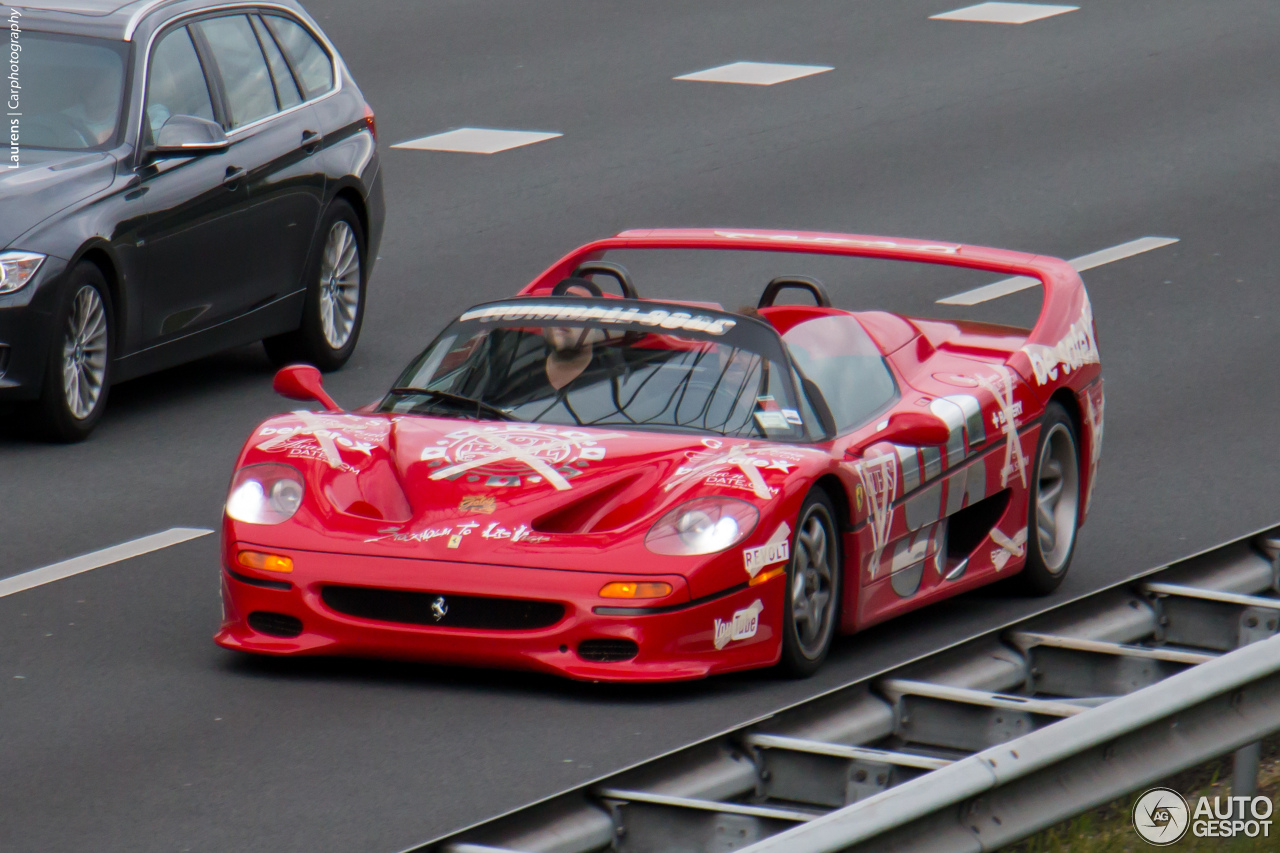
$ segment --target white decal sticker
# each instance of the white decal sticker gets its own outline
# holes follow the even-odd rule
[[[478,308],[465,312],[459,319],[463,321],[478,319],[483,322],[495,321],[544,320],[571,322],[594,322],[614,324],[637,324],[667,330],[683,330],[721,336],[738,324],[734,319],[659,309],[646,310],[636,307],[618,307],[580,306],[523,301],[519,304],[506,303]]]
[[[257,435],[266,439],[256,445],[257,449],[269,452],[283,452],[291,457],[324,460],[331,468],[352,472],[358,470],[343,460],[341,453],[342,448],[369,457],[376,446],[386,439],[389,427],[382,419],[354,418],[347,416],[329,416],[304,410],[292,413],[301,423],[295,426],[263,427]]]
[[[803,421],[799,411],[795,409],[789,409],[783,408],[781,412],[788,423],[796,425],[802,425]]]
[[[759,616],[764,606],[761,600],[757,600],[747,608],[735,612],[730,621],[714,620],[714,645],[717,650],[722,649],[731,641],[746,639],[756,636],[758,628]]]
[[[1024,527],[1012,538],[1007,537],[1004,533],[997,528],[993,528],[990,535],[992,539],[999,547],[991,552],[991,558],[997,572],[1003,569],[1010,559],[1024,557],[1028,530]]]
[[[873,539],[873,551],[870,562],[871,576],[874,580],[883,551],[887,544],[894,513],[893,503],[897,490],[897,457],[890,453],[859,462],[856,468],[869,505],[868,523]]]
[[[1016,412],[1013,399],[1014,379],[1011,370],[1004,366],[996,366],[998,372],[995,377],[977,377],[980,384],[993,395],[999,411],[993,420],[1006,438],[1006,449],[1004,461],[1001,468],[1001,487],[1007,487],[1010,476],[1016,471],[1024,488],[1027,484],[1026,471],[1027,461],[1022,452],[1017,429],[1017,417],[1021,410],[1020,405]]]
[[[603,460],[607,450],[597,442],[623,437],[620,433],[593,433],[527,424],[464,428],[447,434],[437,445],[424,447],[419,459],[439,468],[430,475],[431,480],[455,479],[464,475],[477,482],[484,475],[486,485],[492,487],[518,486],[548,482],[557,490],[570,490],[569,479],[579,474],[591,462]]]
[[[790,535],[791,531],[789,525],[784,521],[766,543],[757,547],[743,550],[745,568],[748,575],[753,579],[766,566],[787,561],[790,556]]]
[[[1085,511],[1089,509],[1096,480],[1098,464],[1101,456],[1104,427],[1104,413],[1105,397],[1103,389],[1099,389],[1097,406],[1095,407],[1092,395],[1086,393],[1087,415],[1092,436],[1090,458],[1090,480],[1085,502]]]
[[[1081,316],[1055,345],[1027,344],[1020,349],[1028,356],[1037,385],[1045,385],[1058,379],[1060,369],[1065,375],[1087,364],[1100,363],[1100,358],[1095,338],[1092,310],[1086,293]]]
[[[544,535],[534,534],[531,528],[524,524],[517,525],[514,529],[509,529],[496,522],[489,524],[481,534],[482,538],[489,539],[509,540],[513,542],[521,542],[538,543],[548,541],[551,537]]]
[[[754,413],[754,417],[761,429],[766,431],[773,430],[790,430],[790,425],[787,419],[781,411],[758,411]]]
[[[691,464],[678,467],[675,472],[675,478],[664,485],[664,490],[669,491],[691,480],[707,475],[711,475],[731,467],[737,468],[740,473],[756,496],[767,501],[774,496],[774,491],[766,483],[758,468],[768,465],[768,460],[756,459],[749,455],[742,445],[735,445],[723,452],[693,452],[688,455],[688,460]],[[727,483],[711,483],[708,476],[707,483],[711,485],[730,485]]]

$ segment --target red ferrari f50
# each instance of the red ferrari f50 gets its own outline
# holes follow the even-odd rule
[[[1057,588],[1068,568],[1094,484],[1103,430],[1102,378],[1089,301],[1079,276],[1062,260],[971,246],[841,234],[670,230],[630,232],[583,246],[556,263],[515,297],[466,310],[413,362],[381,401],[349,414],[332,403],[313,368],[289,366],[276,377],[277,391],[325,406],[275,417],[256,428],[238,458],[223,524],[223,624],[215,640],[226,648],[273,655],[349,654],[540,670],[590,680],[671,680],[776,664],[802,676],[818,669],[834,637],[1004,577],[1039,595]],[[836,309],[815,279],[785,276],[767,284],[756,310],[731,314],[709,304],[640,299],[626,270],[601,258],[614,249],[762,250],[869,257],[951,265],[1039,279],[1045,288],[1041,313],[1032,330]],[[814,305],[773,304],[788,287],[811,293]],[[603,279],[613,279],[622,296],[602,293]]]

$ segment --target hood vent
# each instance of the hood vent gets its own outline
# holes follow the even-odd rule
[[[612,522],[616,507],[628,498],[633,498],[635,493],[647,490],[647,480],[652,479],[643,472],[628,472],[566,505],[535,519],[531,527],[540,532],[570,534],[595,532],[612,529],[620,524],[601,524],[602,520]]]

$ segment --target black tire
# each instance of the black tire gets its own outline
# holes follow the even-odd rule
[[[1080,494],[1080,458],[1078,441],[1072,421],[1064,407],[1055,401],[1047,406],[1031,469],[1025,568],[1011,579],[1012,585],[1025,594],[1041,596],[1053,593],[1065,578],[1073,556],[1079,522]],[[1051,523],[1041,516],[1042,504]]]
[[[305,275],[307,286],[301,324],[299,329],[263,340],[268,357],[278,366],[301,362],[309,363],[326,372],[339,369],[349,360],[356,346],[364,315],[368,271],[365,237],[359,218],[350,204],[342,199],[334,199],[322,219]],[[326,272],[326,253],[330,251],[331,240],[345,225],[354,239],[355,257],[358,267],[354,292]],[[325,302],[333,312],[337,291],[356,293],[356,302],[346,339],[335,341],[326,333]]]
[[[822,488],[814,488],[806,497],[798,514],[792,541],[792,552],[786,575],[782,648],[779,666],[786,675],[798,678],[808,677],[818,671],[825,659],[839,627],[843,564],[841,557],[840,530],[833,502]],[[815,568],[814,524],[822,528],[825,544],[826,578]],[[821,620],[816,629],[799,629],[797,623],[798,614],[821,609]],[[825,604],[821,608],[799,607],[797,590],[812,602],[812,594],[823,592],[823,583],[827,583]]]
[[[41,395],[30,407],[30,423],[36,438],[55,442],[70,443],[85,440],[94,429],[105,411],[111,379],[111,358],[115,345],[114,318],[108,286],[100,269],[92,263],[82,262],[71,270],[58,310],[55,331],[48,356]],[[88,312],[93,311],[94,300],[100,310],[100,324]],[[96,384],[91,378],[100,371]]]

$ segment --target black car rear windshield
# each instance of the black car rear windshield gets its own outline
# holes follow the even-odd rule
[[[117,140],[123,95],[128,44],[120,41],[28,31],[13,46],[18,48],[18,60],[9,59],[10,83],[6,87],[6,112],[10,134],[16,129],[17,144],[25,147],[66,150],[90,150],[107,148]],[[12,82],[15,77],[20,88],[13,88]]]
[[[555,424],[690,432],[791,441],[804,439],[808,433],[779,337],[769,326],[748,317],[672,304],[616,299],[581,300],[568,297],[516,299],[468,310],[408,367],[382,405],[382,411],[519,420]]]

